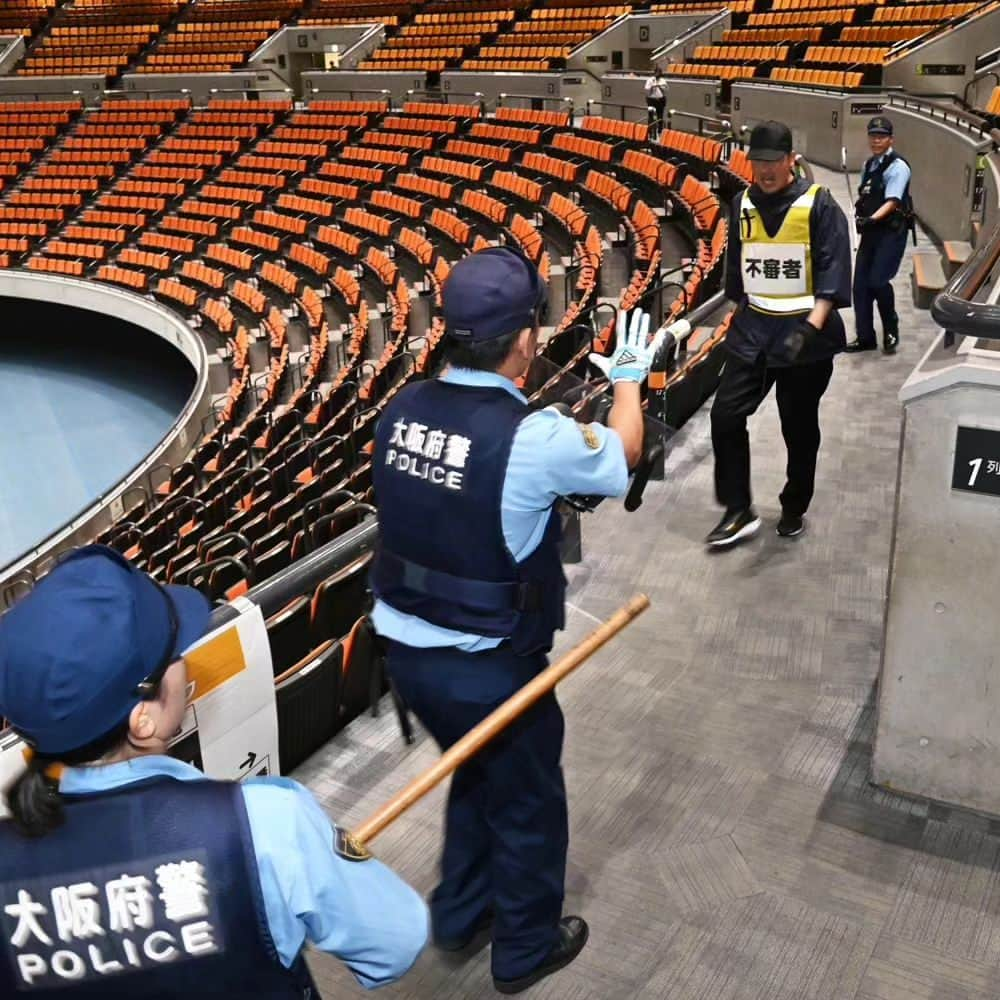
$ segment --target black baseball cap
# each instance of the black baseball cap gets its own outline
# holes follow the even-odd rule
[[[867,127],[867,133],[870,135],[893,135],[893,126],[891,121],[887,118],[883,116],[876,116],[869,121]]]
[[[769,161],[777,161],[792,153],[792,135],[787,126],[780,122],[772,120],[756,125],[751,132],[747,154],[748,160]]]

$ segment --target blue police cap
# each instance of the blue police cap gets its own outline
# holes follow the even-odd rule
[[[456,339],[468,341],[488,341],[532,326],[547,294],[544,284],[535,266],[521,253],[506,247],[491,247],[466,256],[454,266],[445,281],[442,292],[442,309],[448,334]]]
[[[38,752],[54,755],[84,747],[121,724],[141,698],[136,687],[168,665],[207,631],[211,605],[201,593],[189,587],[161,586],[108,547],[93,545],[78,549],[61,562],[0,619],[0,713]]]
[[[867,123],[867,133],[870,135],[893,135],[893,124],[889,118],[882,116],[875,116]]]

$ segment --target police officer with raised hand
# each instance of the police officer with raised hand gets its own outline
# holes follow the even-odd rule
[[[873,304],[877,304],[883,328],[883,349],[886,354],[895,353],[899,339],[899,322],[892,283],[904,256],[908,232],[912,224],[912,203],[909,192],[911,172],[908,162],[893,149],[893,123],[885,116],[876,116],[869,121],[867,130],[872,156],[865,162],[855,208],[857,229],[860,237],[855,263],[853,290],[856,337],[845,349],[851,353],[873,350],[877,347]]]
[[[344,860],[334,852],[335,832],[313,797],[294,780],[258,777],[241,784],[207,780],[200,771],[165,755],[187,709],[187,677],[181,653],[207,631],[210,607],[192,588],[162,586],[107,547],[87,546],[63,560],[0,620],[0,712],[31,747],[28,770],[5,791],[12,819],[0,822],[0,995],[72,998],[157,997],[318,998],[301,953],[306,942],[340,957],[366,989],[392,982],[411,966],[427,939],[427,912],[420,897],[380,862]]]
[[[820,443],[819,404],[832,376],[833,356],[845,348],[845,329],[837,310],[850,304],[850,246],[847,219],[827,189],[795,176],[792,136],[785,124],[769,120],[751,131],[748,153],[754,176],[754,184],[735,198],[731,210],[725,281],[725,294],[737,304],[725,343],[727,354],[711,413],[716,497],[725,510],[720,521],[704,540],[710,548],[727,547],[758,532],[760,520],[752,504],[748,420],[775,384],[783,438],[787,448],[787,480],[780,496],[782,512],[776,531],[785,538],[800,534],[813,493],[817,456]]]
[[[463,258],[452,270],[442,290],[448,367],[442,377],[406,386],[387,407],[376,432],[373,468],[382,537],[372,570],[375,628],[388,642],[388,670],[399,692],[443,750],[450,746],[545,667],[555,631],[564,625],[565,580],[559,556],[560,516],[554,505],[560,496],[574,493],[613,496],[625,492],[629,468],[640,458],[643,430],[639,393],[652,357],[641,331],[649,320],[634,316],[626,338],[624,315],[609,370],[615,396],[608,427],[580,424],[550,408],[532,412],[515,384],[534,358],[548,291],[533,264],[511,248],[490,248]],[[447,951],[462,950],[491,926],[493,986],[503,994],[517,993],[572,962],[585,945],[589,930],[582,917],[562,915],[568,834],[566,797],[560,761],[565,722],[555,696],[549,694],[454,775],[448,799],[441,879],[430,900],[435,944]]]

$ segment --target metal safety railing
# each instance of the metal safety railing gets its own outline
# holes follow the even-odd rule
[[[945,346],[951,346],[958,335],[1000,341],[1000,305],[990,301],[974,301],[976,297],[989,282],[997,280],[997,267],[1000,262],[1000,222],[980,244],[932,302],[931,314],[936,323],[945,330]]]

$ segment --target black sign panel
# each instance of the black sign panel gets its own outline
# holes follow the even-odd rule
[[[882,111],[883,105],[877,102],[857,103],[852,102],[850,106],[850,115],[876,115]]]
[[[957,430],[952,482],[953,489],[977,493],[1000,496],[1000,431],[959,426]]]
[[[966,64],[917,64],[916,71],[916,75],[941,76],[964,76],[966,73]]]

